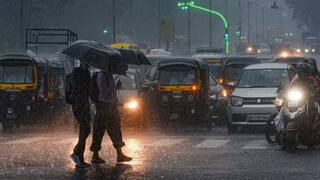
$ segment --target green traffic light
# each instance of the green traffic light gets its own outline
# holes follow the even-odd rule
[[[107,34],[108,32],[108,30],[106,28],[104,31],[103,29],[103,34]]]

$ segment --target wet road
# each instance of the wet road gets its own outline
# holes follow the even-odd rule
[[[44,130],[29,130],[12,134],[0,134],[0,179],[289,179],[320,179],[320,150],[309,151],[301,150],[294,154],[289,154],[281,151],[275,146],[271,146],[266,143],[262,134],[250,134],[244,133],[228,136],[224,128],[215,128],[209,133],[202,130],[172,131],[162,132],[156,129],[146,130],[135,130],[127,131],[124,136],[127,144],[124,151],[135,159],[131,163],[116,164],[115,152],[108,137],[106,135],[101,155],[108,162],[103,165],[94,165],[85,169],[76,169],[69,156],[76,141],[76,134],[69,129],[61,129],[57,128]],[[90,161],[91,154],[87,149],[86,160]],[[90,136],[88,144],[92,141]]]

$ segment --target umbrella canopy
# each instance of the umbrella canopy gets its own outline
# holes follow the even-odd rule
[[[111,71],[112,73],[119,74],[126,74],[127,67],[126,63],[121,56],[121,54],[117,51],[111,48],[110,48],[103,44],[92,41],[76,41],[76,42],[72,44],[68,47],[62,51],[62,53],[70,57],[78,59],[81,63],[87,64],[104,71]]]
[[[147,65],[151,65],[151,64],[144,54],[141,51],[132,49],[119,48],[115,49],[119,51],[121,55],[123,60],[128,64],[142,65],[143,64]]]

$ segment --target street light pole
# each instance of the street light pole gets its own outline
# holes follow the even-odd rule
[[[258,42],[259,37],[258,32],[259,30],[258,29],[259,25],[258,27],[258,4],[254,4],[255,6],[255,31],[256,29],[255,34],[255,39],[256,45]]]
[[[213,34],[212,30],[213,32],[212,23],[212,15],[210,12],[209,17],[209,39],[210,37],[209,42],[210,47],[213,47]],[[209,7],[211,11],[212,9],[212,0],[209,0]]]
[[[191,28],[190,16],[191,14],[190,8],[188,8],[187,17],[187,24],[188,28],[187,26],[188,31],[187,29],[188,33],[187,31],[188,41],[188,49],[190,52],[191,48],[191,38],[190,40],[191,36],[191,33],[190,35],[191,32],[190,33]]]
[[[161,3],[160,5],[161,0],[158,0],[158,47],[161,48],[161,29],[160,31],[161,27],[161,5],[160,7]]]
[[[242,29],[242,5],[241,0],[238,0],[239,10],[238,25],[238,31],[241,33],[237,36],[240,36],[238,37],[239,39],[239,46],[241,43]]]
[[[247,17],[248,23],[248,27],[247,32],[248,30],[248,36],[247,34],[248,38],[247,36],[248,42],[249,45],[251,42],[250,27],[250,7],[252,3],[253,2],[248,2],[247,5],[248,14]]]
[[[263,41],[266,41],[265,34],[266,29],[265,24],[265,7],[262,7],[262,27],[263,37]]]
[[[113,11],[113,43],[116,43],[116,7],[115,0],[112,1]]]

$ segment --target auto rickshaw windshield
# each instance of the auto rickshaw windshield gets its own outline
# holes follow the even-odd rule
[[[209,70],[212,75],[216,78],[220,78],[222,75],[222,65],[220,64],[209,64]]]
[[[133,74],[129,74],[126,76],[120,76],[120,80],[122,85],[121,89],[124,90],[136,90],[137,88],[136,79],[135,81],[135,76]]]
[[[247,66],[247,64],[233,64],[235,65],[231,65],[227,67],[226,72],[226,80],[229,81],[238,81],[240,76],[243,69],[243,68]]]
[[[3,63],[1,64],[0,65],[0,83],[16,83],[20,84],[27,83],[32,83],[34,79],[34,73],[32,64],[26,63]]]
[[[159,71],[160,74],[159,79],[159,85],[190,85],[194,84],[197,80],[196,76],[197,77],[196,69],[192,67],[184,65],[170,65],[172,66],[168,66],[162,67]]]

